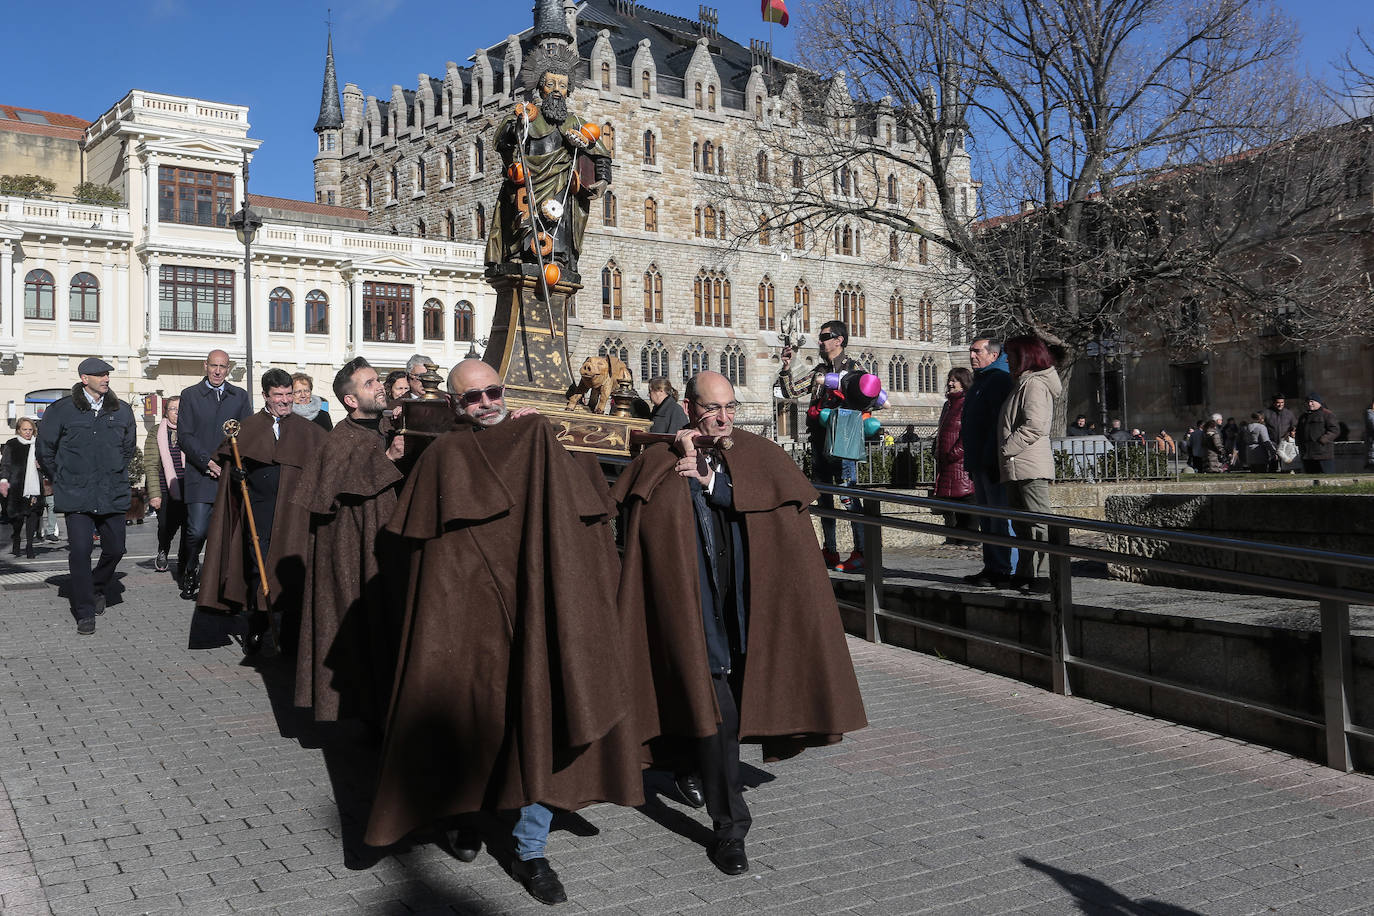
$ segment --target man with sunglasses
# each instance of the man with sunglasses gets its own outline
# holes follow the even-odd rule
[[[529,409],[508,410],[500,377],[487,363],[471,358],[453,367],[448,384],[455,410],[467,423],[435,440],[416,461],[386,530],[405,539],[410,577],[394,693],[383,744],[380,776],[365,839],[370,845],[388,846],[416,829],[437,823],[447,828],[448,847],[459,860],[472,861],[480,848],[480,835],[470,816],[485,810],[511,821],[515,852],[510,874],[536,899],[550,905],[566,900],[566,891],[544,853],[555,809],[573,810],[601,801],[630,806],[643,804],[640,747],[656,730],[641,621],[638,639],[617,605],[618,562],[609,524],[615,513],[598,466],[589,456],[576,457],[557,443],[552,426]]]
[[[375,369],[362,357],[353,358],[340,369],[333,382],[333,392],[349,416],[333,427],[292,500],[312,513],[305,561],[310,584],[304,596],[299,633],[294,705],[312,709],[316,722],[358,718],[380,733],[389,701],[399,637],[400,614],[393,611],[395,590],[404,587],[399,539],[382,530],[395,508],[404,476],[397,463],[404,455],[404,437],[385,437],[379,425],[388,399]]]
[[[809,397],[806,421],[812,456],[812,481],[822,484],[852,486],[857,482],[857,464],[855,460],[837,458],[829,454],[826,445],[826,428],[820,419],[820,410],[844,406],[838,392],[825,386],[825,376],[830,373],[865,372],[863,366],[845,353],[848,337],[847,327],[842,321],[832,320],[822,324],[818,338],[820,359],[801,384],[794,381],[790,366],[793,355],[791,346],[782,349],[778,384],[785,398]],[[859,522],[851,522],[853,549],[849,557],[841,563],[837,547],[835,518],[822,517],[823,559],[828,568],[849,572],[862,572],[864,568],[864,529]],[[819,506],[833,510],[834,497],[826,494],[819,497]],[[853,499],[844,496],[841,501],[843,509],[850,510],[853,506]]]
[[[742,795],[740,742],[761,743],[764,760],[786,759],[809,747],[829,744],[867,724],[835,599],[823,565],[814,563],[814,536],[808,508],[817,494],[791,459],[772,441],[732,427],[738,403],[727,377],[709,370],[692,378],[685,389],[690,426],[679,432],[674,446],[658,445],[646,449],[623,473],[612,491],[624,514],[625,547],[620,588],[621,607],[644,618],[635,628],[646,634],[661,736],[653,745],[657,763],[678,773],[695,768],[714,827],[709,858],[723,874],[737,875],[749,870],[744,840],[753,820]],[[730,437],[729,451],[697,449],[697,436]]]

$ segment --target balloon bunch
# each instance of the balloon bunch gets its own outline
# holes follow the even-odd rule
[[[873,410],[885,406],[888,400],[888,394],[882,387],[880,378],[872,373],[850,371],[838,373],[827,373],[824,378],[825,387],[835,392],[836,397],[842,401],[845,408],[862,411],[864,418],[864,432],[866,437],[876,437],[882,428],[881,421],[872,415]],[[831,409],[814,407],[809,411],[823,425],[828,423]]]

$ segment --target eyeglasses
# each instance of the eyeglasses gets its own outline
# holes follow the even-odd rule
[[[732,401],[724,405],[712,404],[701,404],[698,402],[696,406],[703,415],[709,415],[722,413],[728,415],[734,415],[737,411],[740,405],[739,401]]]
[[[838,338],[842,335],[835,334],[828,332],[822,332],[817,335],[819,341],[823,342]]]
[[[504,394],[504,385],[493,385],[482,389],[470,389],[456,396],[457,403],[462,407],[472,406],[481,402],[484,396],[488,400],[493,402],[502,399]]]

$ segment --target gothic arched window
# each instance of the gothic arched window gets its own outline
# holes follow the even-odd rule
[[[663,284],[662,277],[655,265],[651,264],[643,276],[644,306],[644,322],[649,323],[662,323],[664,319],[663,306]]]
[[[720,372],[728,378],[734,386],[746,386],[746,360],[743,352],[737,342],[726,346],[722,351],[720,359]]]
[[[610,320],[623,320],[622,293],[622,281],[621,272],[614,260],[608,262],[601,272],[602,292],[603,319]]]

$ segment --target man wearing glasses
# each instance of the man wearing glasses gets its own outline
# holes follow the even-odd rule
[[[687,384],[686,401],[690,426],[679,432],[674,446],[651,445],[624,471],[612,493],[624,512],[625,547],[620,588],[621,607],[644,618],[634,629],[653,636],[648,643],[661,736],[654,746],[657,763],[678,773],[696,768],[715,835],[708,856],[721,872],[734,876],[749,870],[744,841],[753,819],[742,795],[740,742],[761,744],[764,760],[786,759],[808,747],[836,743],[844,733],[865,727],[866,720],[836,603],[823,565],[814,563],[814,536],[808,508],[817,494],[790,458],[774,442],[732,427],[738,403],[727,377],[708,370]],[[697,449],[697,436],[730,437],[729,451]]]
[[[427,365],[430,361],[425,355],[416,353],[406,362],[406,372],[409,385],[408,399],[420,399],[423,394],[423,386],[420,378],[427,372]]]
[[[574,810],[598,801],[636,807],[644,802],[639,750],[656,730],[643,633],[626,624],[616,602],[618,564],[610,524],[615,512],[597,464],[587,456],[575,457],[558,444],[551,425],[526,408],[509,412],[500,378],[489,365],[475,359],[460,361],[448,378],[455,411],[469,423],[436,439],[417,460],[386,530],[405,538],[410,579],[394,695],[386,728],[378,787],[365,838],[370,845],[387,846],[424,825],[443,823],[450,849],[461,861],[473,861],[480,850],[480,835],[465,816],[491,810],[513,820],[515,855],[510,872],[535,899],[550,905],[566,900],[565,889],[544,854],[554,809]]]
[[[837,392],[825,386],[825,376],[830,373],[864,372],[862,365],[844,353],[848,338],[847,326],[837,319],[823,324],[818,335],[820,359],[800,385],[794,382],[790,366],[793,355],[791,347],[782,349],[778,384],[785,398],[798,398],[809,395],[807,424],[812,456],[812,481],[823,484],[852,486],[857,481],[857,461],[830,456],[826,447],[826,428],[819,418],[821,409],[844,406]],[[864,530],[859,522],[851,522],[853,549],[849,558],[841,563],[837,547],[835,518],[823,517],[821,521],[824,560],[826,567],[848,572],[862,572],[864,568]],[[833,510],[834,497],[826,494],[819,497],[819,506]],[[854,501],[846,496],[841,501],[843,509],[850,510]]]

